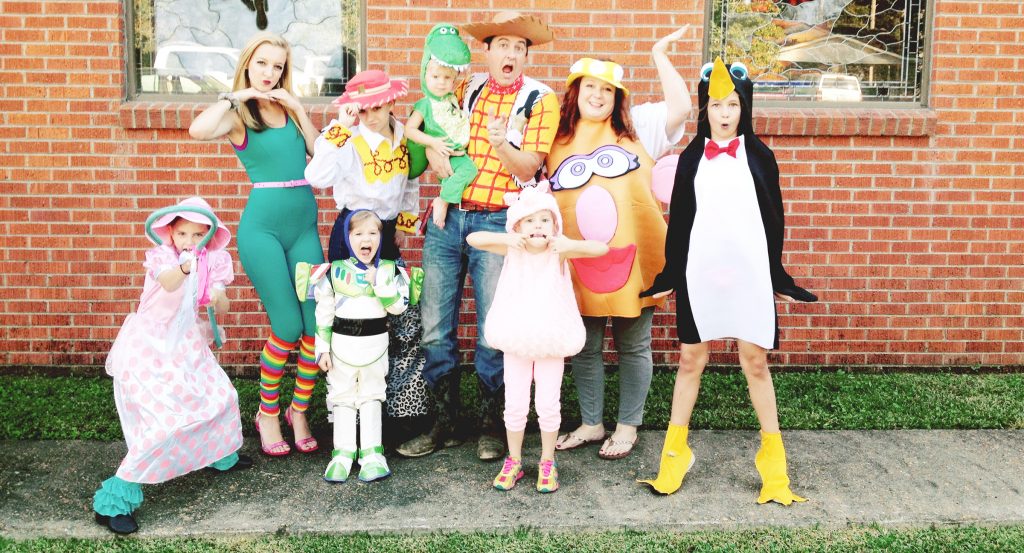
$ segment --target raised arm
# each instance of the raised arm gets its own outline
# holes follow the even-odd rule
[[[563,235],[559,235],[552,239],[550,245],[552,251],[559,254],[564,259],[588,257],[598,257],[604,255],[610,250],[606,243],[594,240],[576,240],[567,238]]]
[[[189,128],[189,133],[192,138],[205,141],[217,139],[231,133],[230,139],[236,144],[242,141],[244,135],[241,120],[234,108],[242,100],[238,100],[237,93],[233,93],[236,99],[233,101],[227,98],[218,100],[195,117]]]
[[[689,24],[683,27],[657,41],[652,49],[652,57],[660,79],[667,108],[666,136],[674,136],[690,116],[693,108],[690,94],[684,80],[672,64],[667,55],[668,45],[680,39],[689,28]]]
[[[525,247],[525,236],[518,233],[504,233],[496,232],[478,231],[469,234],[466,239],[467,243],[472,247],[500,255],[506,255],[509,247],[520,248]]]

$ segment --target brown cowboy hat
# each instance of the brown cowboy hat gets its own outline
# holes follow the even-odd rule
[[[496,36],[517,36],[526,39],[531,46],[543,44],[554,40],[554,35],[551,29],[539,17],[514,11],[503,11],[496,14],[490,22],[471,23],[462,27],[463,31],[482,42],[489,38]]]

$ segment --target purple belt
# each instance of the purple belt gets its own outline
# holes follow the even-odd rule
[[[300,180],[280,181],[276,181],[252,183],[254,188],[282,188],[295,187],[309,185],[309,182],[305,179],[298,179]]]

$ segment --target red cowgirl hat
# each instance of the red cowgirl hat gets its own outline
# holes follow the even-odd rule
[[[170,223],[179,217],[198,224],[209,225],[213,231],[212,235],[206,245],[209,250],[217,250],[225,248],[231,239],[231,234],[227,227],[214,215],[208,203],[197,195],[181,201],[176,205],[158,210],[151,215],[147,221],[146,227],[147,235],[151,241],[158,245],[165,244],[172,244]]]
[[[355,103],[359,105],[360,110],[370,109],[396,100],[405,96],[408,91],[408,82],[404,79],[392,79],[382,70],[366,70],[356,74],[346,85],[344,93],[333,101],[334,105],[338,106],[349,103]]]

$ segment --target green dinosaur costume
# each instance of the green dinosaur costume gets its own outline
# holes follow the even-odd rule
[[[465,151],[469,141],[469,116],[460,107],[453,92],[440,97],[430,92],[426,84],[426,70],[431,61],[460,72],[467,68],[471,57],[471,52],[453,25],[443,23],[434,26],[427,36],[421,66],[421,88],[425,96],[414,104],[414,109],[422,115],[424,123],[421,130],[430,136],[445,139],[452,149]],[[441,198],[448,203],[456,204],[461,201],[463,190],[476,176],[479,170],[467,155],[457,155],[450,158],[453,174],[449,177],[441,180]]]

